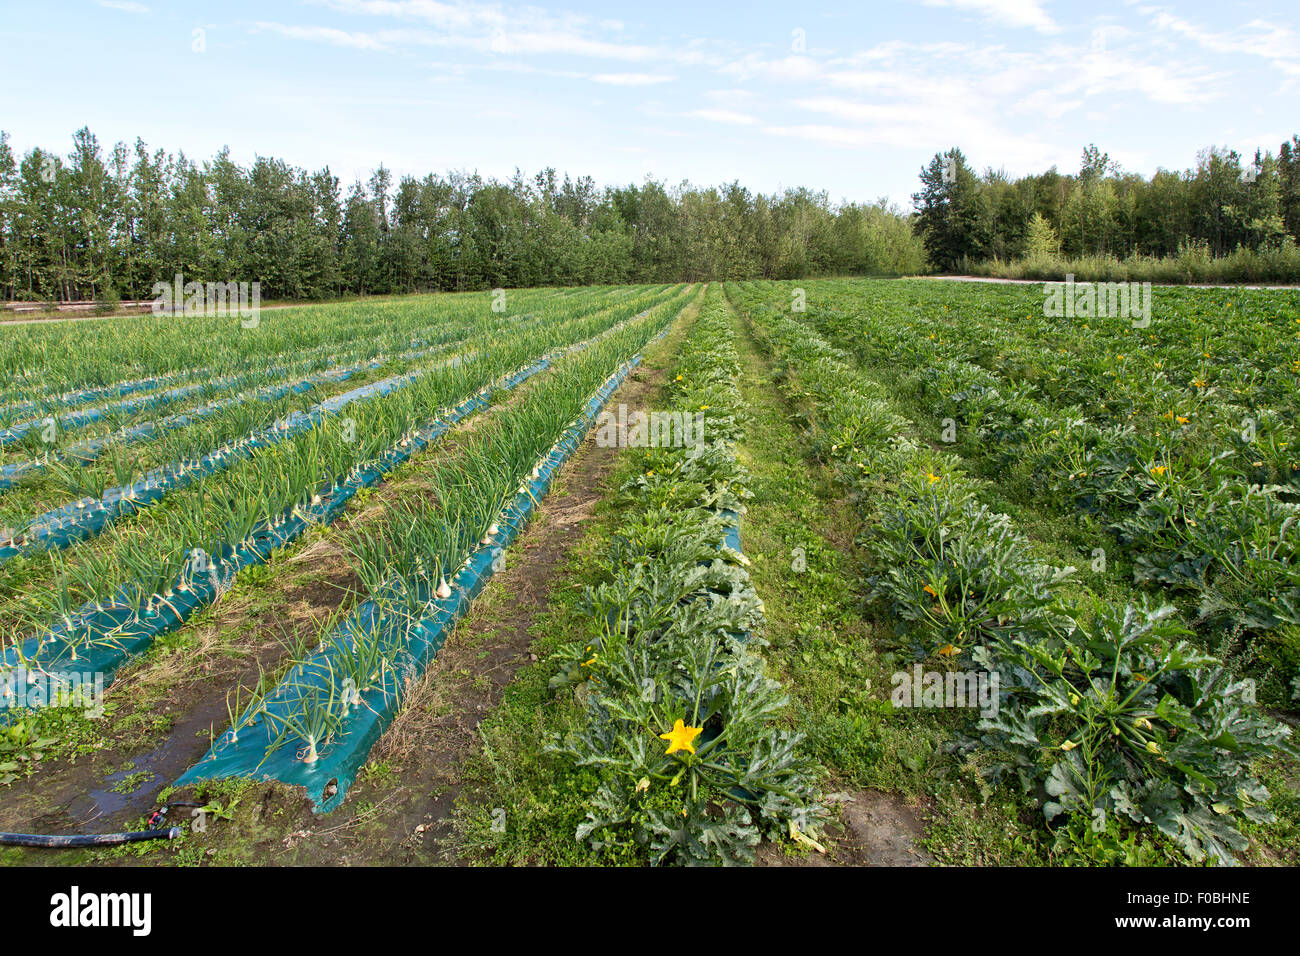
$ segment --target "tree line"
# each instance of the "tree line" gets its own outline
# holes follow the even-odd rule
[[[171,281],[176,272],[198,282],[259,281],[263,299],[316,299],[340,296],[504,287],[910,273],[925,270],[924,253],[907,214],[881,202],[832,204],[826,193],[792,188],[776,196],[752,192],[737,182],[718,187],[670,186],[648,178],[643,184],[601,188],[589,177],[561,177],[550,167],[529,178],[518,172],[507,182],[462,172],[399,178],[382,166],[344,192],[328,167],[312,173],[271,157],[258,157],[247,168],[232,160],[228,148],[203,163],[137,142],[104,151],[88,127],[74,133],[72,151],[65,157],[38,147],[16,158],[7,134],[0,131],[0,294],[11,300],[148,299],[155,281]]]
[[[1074,260],[1086,257],[1175,257],[1195,246],[1212,258],[1229,256],[1241,250],[1288,250],[1300,239],[1300,138],[1299,134],[1281,145],[1277,155],[1259,149],[1250,160],[1232,150],[1211,147],[1200,152],[1195,167],[1180,172],[1161,169],[1149,178],[1122,169],[1094,145],[1085,148],[1078,173],[1062,174],[1055,166],[1043,173],[1012,179],[1004,171],[988,169],[981,175],[972,170],[958,147],[936,155],[920,173],[920,189],[913,197],[915,231],[923,240],[929,262],[940,270],[953,270],[983,261],[1059,256]]]

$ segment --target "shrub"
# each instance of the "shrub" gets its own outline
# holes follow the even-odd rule
[[[1091,622],[1073,620],[1065,631],[1050,627],[999,639],[975,652],[977,661],[1000,675],[1002,698],[997,715],[979,721],[977,736],[964,740],[962,749],[978,748],[998,755],[998,772],[1013,772],[1025,788],[1038,796],[1047,820],[1084,817],[1095,834],[1104,833],[1112,815],[1154,826],[1176,842],[1190,858],[1228,863],[1248,842],[1235,825],[1238,816],[1261,823],[1272,819],[1264,805],[1270,794],[1251,773],[1251,763],[1279,750],[1298,756],[1289,727],[1261,716],[1254,706],[1251,682],[1235,681],[1216,660],[1182,640],[1189,633],[1171,620],[1174,608],[1143,609],[1104,607]]]

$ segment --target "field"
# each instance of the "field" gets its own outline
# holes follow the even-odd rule
[[[130,316],[16,326],[0,331],[0,832],[65,836],[179,827],[172,838],[55,850],[0,845],[0,863],[201,865],[309,863],[1296,865],[1300,851],[1300,754],[1292,737],[1300,684],[1300,292],[1155,288],[1147,317],[1051,314],[1041,286],[830,279],[520,290],[418,296],[266,310],[252,323],[235,316]]]

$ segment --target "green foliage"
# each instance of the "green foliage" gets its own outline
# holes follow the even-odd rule
[[[930,263],[940,270],[954,270],[967,260],[982,258],[990,238],[988,206],[979,182],[959,149],[953,148],[942,155],[936,154],[920,175],[922,190],[912,197],[917,213],[913,224],[915,232],[921,237]]]
[[[647,469],[626,483],[620,494],[628,515],[598,561],[603,579],[585,590],[579,607],[602,628],[592,641],[571,645],[551,686],[579,683],[587,703],[584,725],[552,743],[552,749],[599,773],[600,783],[577,837],[598,848],[626,843],[641,848],[653,864],[748,864],[763,833],[774,836],[810,830],[820,822],[813,764],[799,750],[801,735],[774,726],[789,703],[778,683],[766,677],[749,635],[762,624],[762,607],[746,573],[744,556],[721,543],[747,496],[747,478],[732,449],[741,409],[733,380],[738,369],[726,310],[705,304],[678,367],[676,408],[704,411],[706,443],[689,449],[658,449],[644,455]]]
[[[38,148],[15,160],[6,133],[0,135],[0,291],[8,299],[84,299],[113,287],[130,299],[152,300],[154,282],[170,282],[177,273],[197,282],[259,281],[262,298],[299,300],[435,291],[831,274],[897,274],[924,271],[924,253],[904,213],[881,202],[832,205],[826,194],[799,187],[768,196],[754,193],[735,182],[716,187],[670,187],[661,180],[599,189],[590,177],[559,179],[553,167],[503,182],[457,171],[399,178],[383,165],[344,189],[328,167],[311,172],[262,155],[247,166],[236,165],[227,149],[200,163],[137,143],[116,145],[108,156],[85,127],[77,132],[68,162]]]
[[[1025,248],[1026,256],[1030,258],[1036,258],[1052,255],[1058,252],[1060,244],[1058,236],[1050,221],[1045,218],[1041,212],[1035,211],[1028,224],[1025,240]]]
[[[921,173],[921,189],[913,198],[916,230],[923,236],[928,260],[937,268],[1008,278],[1060,280],[1070,273],[1080,280],[1176,283],[1300,282],[1300,137],[1283,143],[1277,155],[1257,149],[1253,158],[1215,147],[1199,152],[1195,168],[1180,172],[1161,170],[1149,179],[1122,170],[1093,144],[1084,149],[1078,173],[1070,175],[1051,170],[1014,179],[992,167],[978,177],[967,168],[964,156],[955,148],[935,157]]]
[[[1218,414],[1199,398],[1212,376],[1198,358],[1187,359],[1187,329],[1170,329],[1171,344],[1098,404],[1096,388],[1124,373],[1075,328],[1060,336],[1067,359],[1056,360],[1039,339],[1023,345],[1003,312],[978,323],[951,324],[941,316],[908,320],[884,307],[838,296],[814,287],[806,320],[786,319],[774,305],[785,290],[751,287],[736,294],[753,305],[756,329],[786,366],[787,388],[816,402],[807,422],[816,448],[829,457],[860,510],[869,594],[882,600],[918,657],[964,653],[1000,678],[1000,706],[965,747],[995,759],[994,777],[1014,773],[1059,829],[1058,851],[1090,863],[1144,859],[1146,842],[1130,840],[1125,828],[1148,827],[1193,860],[1229,862],[1248,845],[1240,826],[1270,820],[1269,797],[1252,768],[1276,755],[1298,756],[1288,729],[1255,708],[1255,681],[1235,679],[1216,657],[1182,639],[1191,633],[1172,618],[1175,608],[1144,611],[1139,603],[1104,600],[1040,557],[1041,547],[1017,531],[1015,521],[988,508],[989,487],[964,472],[967,460],[998,479],[1023,468],[1036,478],[1028,485],[1047,501],[1063,487],[1076,488],[1080,508],[1114,515],[1120,542],[1132,546],[1139,580],[1164,574],[1164,583],[1193,586],[1211,566],[1215,613],[1202,613],[1202,628],[1290,626],[1292,489],[1257,484],[1276,475],[1259,446],[1277,447],[1278,417],[1259,412],[1240,440],[1248,448],[1208,454],[1204,444],[1173,440],[1194,415],[1238,422],[1243,407],[1233,404]],[[816,331],[882,365],[918,400],[928,399],[955,454],[924,445],[917,427],[892,410],[876,379],[852,369],[847,356]],[[1248,350],[1217,374],[1257,400],[1285,402],[1295,384],[1256,373]],[[1091,426],[1082,409],[1042,400],[1042,386],[1064,379],[1063,366],[1097,418],[1119,420],[1105,430]],[[1008,383],[993,368],[1018,369],[1022,380]],[[1145,428],[1132,423],[1139,408],[1151,416]],[[1237,327],[1236,333],[1253,340],[1263,329]],[[1202,352],[1234,347],[1222,337]]]
[[[893,612],[909,625],[909,633],[922,643],[922,657],[944,648],[947,657],[993,641],[1025,627],[1048,623],[1055,615],[1055,590],[1075,570],[1050,568],[1034,558],[1025,539],[1014,530],[1008,516],[995,514],[966,494],[955,494],[927,477],[907,475],[859,542],[878,570],[868,577],[869,596],[889,599]]]
[[[93,310],[95,314],[102,315],[109,315],[116,311],[120,305],[120,296],[116,289],[110,286],[96,298]]]
[[[976,661],[1001,675],[1004,702],[996,716],[980,720],[978,736],[968,744],[1000,755],[1002,769],[1014,771],[1024,786],[1039,793],[1047,820],[1065,816],[1089,818],[1093,834],[1105,832],[1109,815],[1120,815],[1135,823],[1155,826],[1193,859],[1230,863],[1248,845],[1235,820],[1269,822],[1268,793],[1252,773],[1253,763],[1278,751],[1299,757],[1288,727],[1256,712],[1249,684],[1234,680],[1213,658],[1181,640],[1188,632],[1170,620],[1173,609],[1106,608],[1090,623],[1074,621],[1068,629],[1015,638],[1001,638],[976,652]]]

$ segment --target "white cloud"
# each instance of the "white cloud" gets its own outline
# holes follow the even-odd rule
[[[673,81],[676,77],[670,75],[637,73],[616,73],[614,74],[595,74],[590,77],[594,82],[610,85],[621,86],[649,86]]]
[[[765,127],[764,132],[772,135],[798,138],[816,142],[845,146],[861,146],[871,142],[871,138],[864,130],[814,124],[804,124],[796,126],[773,126]]]
[[[729,125],[752,125],[757,122],[756,118],[748,114],[730,110],[705,108],[689,111],[681,115]]]
[[[792,55],[776,60],[770,60],[757,53],[750,53],[720,65],[719,72],[743,82],[756,77],[777,81],[790,82],[814,80],[825,72],[827,60],[804,55]]]
[[[754,91],[741,88],[717,89],[706,91],[704,95],[712,101],[726,105],[737,105],[752,101],[756,95]]]
[[[1030,27],[1042,33],[1056,33],[1061,30],[1044,9],[1040,0],[920,0],[924,5],[934,7],[947,7],[975,12],[999,23],[1014,27]]]
[[[288,38],[320,42],[335,46],[369,50],[385,50],[389,45],[383,34],[349,31],[323,26],[297,26],[261,21],[253,24],[255,31],[277,33]],[[399,38],[403,35],[399,33],[394,36]]]
[[[1059,90],[1041,89],[1033,92],[1012,104],[1009,111],[1018,114],[1040,116],[1056,119],[1083,106],[1086,100],[1080,98],[1069,98],[1062,95]]]
[[[1231,31],[1216,33],[1200,27],[1162,8],[1148,9],[1151,21],[1157,29],[1171,32],[1187,38],[1203,48],[1215,53],[1257,56],[1267,60],[1275,67],[1292,76],[1300,75],[1300,39],[1291,29],[1259,19],[1255,19]]]
[[[815,55],[790,53],[779,30],[774,41],[659,35],[643,26],[537,6],[462,0],[305,0],[334,16],[329,26],[257,25],[259,29],[297,39],[365,51],[444,50],[450,73],[522,98],[531,84],[486,79],[484,71],[569,79],[611,88],[599,101],[601,111],[636,111],[674,123],[689,119],[736,128],[736,139],[774,137],[861,151],[873,157],[881,147],[924,162],[934,151],[958,144],[977,162],[991,162],[1018,176],[1054,165],[1073,170],[1082,143],[1130,144],[1129,161],[1163,156],[1144,135],[1168,136],[1169,120],[1220,116],[1229,97],[1243,96],[1243,80],[1209,54],[1264,57],[1283,71],[1283,91],[1294,95],[1300,71],[1300,43],[1290,29],[1259,19],[1217,34],[1140,0],[1129,0],[1127,15],[1086,12],[1058,25],[1046,0],[914,0],[907,31],[854,48],[854,34],[820,36]],[[926,19],[947,21],[931,33],[915,24]],[[656,87],[669,89],[661,101],[640,93]],[[535,109],[564,111],[566,104],[538,102]]]
[[[565,55],[632,63],[667,61],[692,62],[699,55],[685,49],[675,54],[673,49],[623,41],[617,36],[625,31],[622,24],[608,19],[597,20],[571,13],[553,13],[536,6],[504,7],[495,3],[462,2],[446,3],[435,0],[311,0],[341,14],[423,22],[441,32],[432,45],[511,55]]]
[[[445,3],[434,0],[309,0],[344,14],[423,20],[443,30],[483,28],[504,28],[512,21],[501,8],[494,4],[468,3]]]
[[[96,0],[97,4],[102,7],[132,14],[146,14],[150,12],[149,7],[132,0]]]

